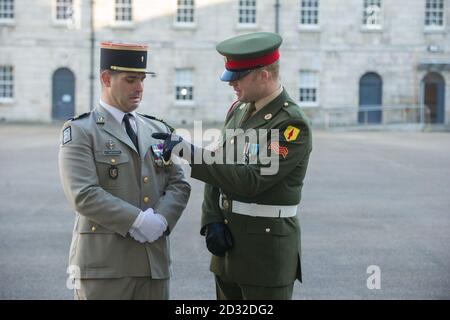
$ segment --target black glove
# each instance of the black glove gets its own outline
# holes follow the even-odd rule
[[[225,252],[232,248],[233,243],[232,241],[232,237],[231,233],[228,228],[224,223],[211,223],[206,226],[206,235],[205,237],[207,249],[214,255],[222,257],[225,256]]]
[[[175,146],[183,141],[183,139],[179,136],[174,134],[164,133],[153,133],[152,136],[153,138],[158,139],[164,140],[163,149],[163,157],[165,161],[169,161],[170,160],[172,151]],[[183,154],[182,149],[178,155],[178,156],[182,156]]]

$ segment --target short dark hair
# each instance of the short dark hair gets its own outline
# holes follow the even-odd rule
[[[279,75],[279,69],[280,67],[279,60],[278,60],[273,63],[264,67],[263,68],[267,70],[275,79],[278,79]]]

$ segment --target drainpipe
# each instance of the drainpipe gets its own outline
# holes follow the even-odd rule
[[[89,80],[90,94],[89,96],[90,110],[92,110],[94,106],[94,82],[95,78],[94,73],[94,68],[95,46],[95,41],[94,20],[94,0],[90,0],[90,69]]]
[[[426,129],[425,128],[425,111],[424,96],[424,92],[425,88],[423,78],[420,82],[418,100],[419,98],[419,103],[420,125],[422,126],[422,130]]]
[[[275,33],[279,33],[279,13],[280,7],[281,5],[279,0],[276,0],[275,3],[274,8],[275,6]]]

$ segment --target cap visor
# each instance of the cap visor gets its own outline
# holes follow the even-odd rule
[[[229,82],[238,80],[248,74],[251,70],[239,71],[235,71],[227,70],[226,68],[220,77],[220,80],[223,81]]]

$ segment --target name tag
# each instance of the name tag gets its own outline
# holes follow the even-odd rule
[[[121,154],[123,152],[120,150],[105,150],[104,152],[103,150],[103,155],[112,156],[116,156]]]

